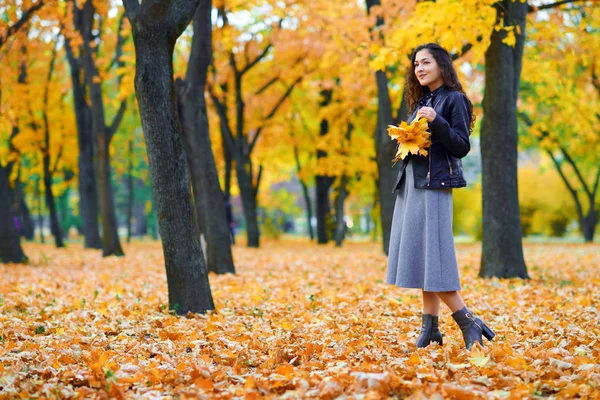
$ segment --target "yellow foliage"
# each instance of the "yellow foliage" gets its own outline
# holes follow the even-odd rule
[[[389,125],[387,130],[389,135],[393,140],[397,140],[399,144],[396,156],[393,161],[395,162],[403,159],[409,154],[426,156],[429,153],[425,149],[430,147],[431,143],[430,137],[431,133],[427,132],[428,126],[427,120],[424,118],[420,118],[415,120],[410,124],[408,124],[404,121],[398,126]]]

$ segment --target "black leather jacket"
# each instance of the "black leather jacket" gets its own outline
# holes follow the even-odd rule
[[[470,141],[469,143],[471,114],[466,96],[459,92],[442,86],[427,94],[419,101],[419,105],[409,118],[408,122],[412,121],[415,117],[418,109],[424,106],[432,107],[436,112],[436,117],[429,125],[432,143],[427,156],[409,155],[403,160],[392,193],[397,190],[407,164],[412,160],[413,165],[415,188],[428,189],[461,188],[467,184],[463,176],[463,171],[461,159],[467,155],[470,150]]]

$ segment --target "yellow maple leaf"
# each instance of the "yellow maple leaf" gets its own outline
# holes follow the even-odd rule
[[[420,118],[414,120],[410,125],[403,121],[398,126],[388,125],[388,133],[391,138],[398,141],[399,145],[396,155],[393,161],[395,162],[404,158],[410,154],[421,155],[425,156],[429,153],[425,149],[431,145],[430,134],[428,131],[428,124],[426,118]]]

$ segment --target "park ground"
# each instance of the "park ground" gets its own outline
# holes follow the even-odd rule
[[[600,398],[600,244],[526,244],[524,250],[531,281],[477,278],[481,244],[456,244],[464,296],[468,306],[497,333],[495,341],[467,352],[449,310],[443,306],[440,324],[445,344],[416,350],[415,343],[420,327],[420,296],[417,290],[401,289],[385,284],[386,259],[377,243],[346,242],[342,248],[309,244],[305,239],[266,241],[260,250],[234,246],[237,275],[209,275],[216,310],[205,315],[176,316],[168,313],[166,279],[159,242],[135,242],[125,246],[126,257],[101,258],[99,251],[83,250],[80,244],[71,244],[64,250],[48,245],[25,243],[24,248],[31,261],[28,265],[0,265],[0,398],[264,398],[342,398],[373,399],[390,397],[479,399],[556,398]]]

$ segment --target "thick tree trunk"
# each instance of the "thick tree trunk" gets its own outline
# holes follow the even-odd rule
[[[79,206],[83,228],[84,240],[84,248],[102,249],[102,242],[99,234],[98,215],[98,200],[94,162],[94,142],[92,134],[92,114],[85,98],[85,77],[82,77],[83,70],[80,64],[80,58],[75,58],[68,38],[65,44],[66,52],[70,67],[73,96],[73,102],[77,127],[79,153],[78,160],[79,172],[78,176]],[[76,11],[77,17],[81,14]]]
[[[28,261],[21,247],[19,234],[14,224],[14,216],[11,211],[12,209],[10,202],[10,189],[8,172],[8,168],[0,165],[0,262],[5,263],[11,262],[18,263]]]
[[[184,135],[184,147],[191,179],[199,227],[206,239],[207,266],[209,271],[219,274],[235,273],[231,248],[231,241],[227,219],[223,194],[220,186],[210,139],[207,110],[204,96],[207,71],[212,59],[211,0],[201,2],[196,12],[194,20],[194,33],[191,52],[185,82],[179,79],[176,84],[179,103],[178,107]]]
[[[598,217],[596,212],[592,207],[589,211],[585,218],[580,222],[582,229],[584,237],[585,242],[592,243],[594,239],[595,228],[598,221]]]
[[[333,177],[321,175],[316,175],[315,179],[316,191],[316,206],[317,228],[317,244],[325,244],[329,241],[328,227],[327,225],[330,212],[329,190],[334,181]],[[331,101],[333,93],[332,90],[323,90],[321,94],[323,98],[320,104],[323,107],[327,106]],[[320,125],[319,136],[325,136],[329,131],[328,129],[329,125],[327,119],[322,119]],[[317,150],[317,160],[327,157],[327,152],[321,150]]]
[[[486,73],[481,134],[482,178],[482,254],[479,275],[483,277],[492,277],[509,278],[513,277],[528,278],[523,253],[517,178],[517,102],[522,62],[526,16],[528,7],[527,2],[514,2],[510,0],[502,0],[498,7],[503,9],[503,14],[498,14],[499,22],[507,26],[519,26],[522,34],[515,33],[517,40],[514,48],[502,43],[507,32],[501,30],[492,32],[491,43],[485,54]]]
[[[167,280],[169,289],[169,308],[182,315],[192,312],[204,312],[214,308],[206,267],[199,239],[199,232],[194,216],[187,165],[182,144],[182,129],[179,121],[173,77],[172,55],[175,42],[192,18],[199,1],[174,1],[144,2],[140,5],[137,0],[126,0],[124,4],[133,28],[133,34],[136,52],[136,69],[135,86],[147,148],[153,191],[154,203],[157,213],[166,267]]]
[[[19,180],[15,185],[13,206],[14,206],[15,213],[19,218],[21,225],[21,236],[28,240],[34,240],[34,227],[30,211],[25,198],[22,185]]]

